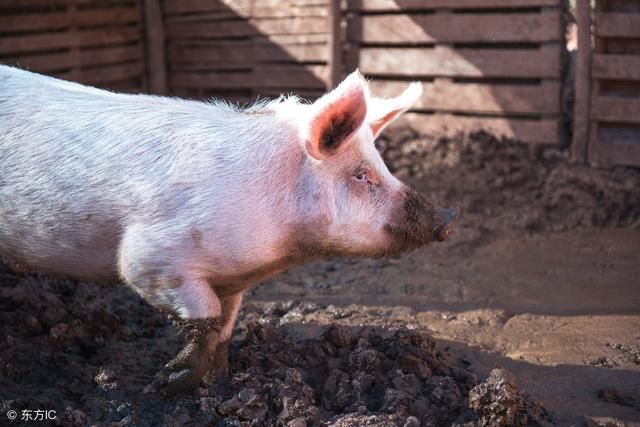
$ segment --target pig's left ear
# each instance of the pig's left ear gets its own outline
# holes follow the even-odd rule
[[[317,160],[322,160],[339,152],[346,146],[346,142],[358,131],[363,124],[367,115],[367,89],[366,82],[357,70],[350,74],[339,86],[316,101],[311,107],[311,115],[305,145],[307,152]]]
[[[394,98],[389,99],[377,98],[371,98],[369,101],[369,112],[367,118],[367,122],[371,128],[374,138],[378,136],[384,128],[396,119],[413,105],[421,96],[423,91],[421,83],[417,82],[412,82],[402,94]]]

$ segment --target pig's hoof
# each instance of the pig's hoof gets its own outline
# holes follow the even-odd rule
[[[212,368],[215,352],[218,342],[218,331],[210,329],[208,332],[197,335],[195,339],[187,344],[174,359],[165,365],[165,370],[169,373],[166,391],[168,395],[173,395],[185,391],[199,383],[206,373]]]
[[[190,343],[172,360],[164,367],[169,373],[166,391],[168,395],[174,395],[185,391],[199,383],[199,382],[210,368],[212,364],[213,354],[210,353],[208,344],[205,339],[205,342]]]

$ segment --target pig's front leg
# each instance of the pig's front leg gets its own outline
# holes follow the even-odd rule
[[[197,384],[213,366],[214,357],[223,326],[222,313],[222,303],[206,281],[157,277],[150,279],[131,280],[131,276],[125,276],[128,282],[150,303],[161,308],[169,308],[171,312],[179,317],[178,323],[187,331],[187,343],[174,359],[169,362],[165,367],[169,374],[166,392],[171,395],[181,392]]]
[[[133,225],[125,234],[120,247],[118,263],[120,275],[149,303],[160,308],[169,309],[176,315],[187,333],[188,340],[186,345],[173,360],[166,365],[169,375],[167,389],[168,394],[174,394],[187,389],[198,383],[212,367],[215,353],[223,327],[223,308],[221,300],[206,280],[198,272],[191,275],[188,269],[183,266],[189,263],[174,255],[173,247],[167,247],[164,243],[179,240],[175,236],[157,235],[139,225]]]
[[[182,317],[178,323],[187,331],[187,344],[174,359],[169,362],[165,367],[170,373],[167,386],[167,394],[173,395],[196,385],[214,365],[214,358],[223,330],[223,316],[222,304],[207,282],[201,279],[184,281],[181,285],[172,291],[176,311]]]

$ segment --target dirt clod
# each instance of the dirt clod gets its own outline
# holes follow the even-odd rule
[[[640,347],[632,345],[616,343],[612,343],[611,347],[623,353],[627,357],[630,362],[640,365]]]
[[[549,425],[551,421],[550,416],[538,402],[529,399],[518,390],[513,376],[506,370],[497,368],[492,371],[488,379],[471,390],[469,397],[469,405],[480,417],[475,426],[514,426]]]

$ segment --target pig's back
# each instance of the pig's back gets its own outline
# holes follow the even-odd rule
[[[175,148],[168,140],[175,128],[170,125],[181,108],[198,108],[165,98],[117,94],[66,82],[0,65],[0,255],[34,269],[65,273],[73,272],[80,277],[94,278],[107,276],[115,272],[115,259],[119,237],[128,221],[135,221],[136,215],[152,215],[160,209],[171,209],[165,202],[169,195],[165,189],[175,163]]]

